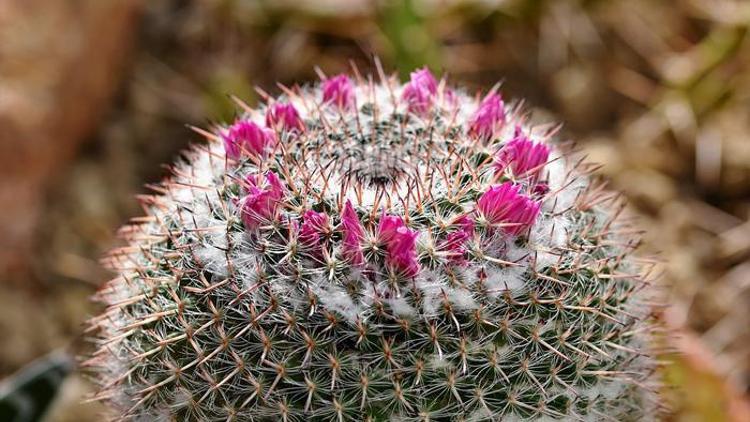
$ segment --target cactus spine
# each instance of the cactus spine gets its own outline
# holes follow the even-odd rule
[[[88,361],[101,387],[98,396],[116,409],[115,420],[363,421],[522,420],[543,418],[581,420],[635,420],[652,415],[649,375],[653,366],[645,339],[650,326],[645,264],[631,256],[636,244],[617,197],[587,176],[591,167],[554,139],[558,125],[531,125],[518,104],[506,105],[496,92],[475,98],[420,69],[405,84],[382,74],[379,82],[339,75],[312,86],[290,89],[255,109],[243,105],[244,114],[230,126],[203,132],[209,142],[191,149],[153,196],[142,197],[146,214],[122,230],[130,244],[112,252],[107,261],[118,274],[97,295],[108,307],[92,321],[99,348]]]

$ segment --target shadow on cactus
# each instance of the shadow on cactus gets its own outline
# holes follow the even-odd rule
[[[658,406],[651,390],[654,361],[650,354],[649,262],[632,257],[637,233],[621,215],[620,199],[587,176],[592,168],[566,146],[553,140],[559,125],[531,125],[519,104],[505,104],[496,91],[474,97],[421,69],[405,85],[381,73],[378,79],[337,75],[312,86],[289,89],[255,109],[238,101],[245,113],[231,126],[203,132],[209,143],[192,148],[154,195],[142,198],[146,214],[122,230],[130,243],[107,258],[119,275],[99,292],[108,309],[92,321],[100,348],[88,361],[102,387],[97,397],[110,402],[116,419],[152,420],[343,421],[522,420],[544,418],[582,420],[635,420],[654,416]]]

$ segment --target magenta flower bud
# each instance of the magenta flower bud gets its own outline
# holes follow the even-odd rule
[[[522,133],[521,128],[517,126],[513,140],[503,144],[497,155],[496,166],[500,172],[510,170],[515,177],[523,177],[528,176],[537,179],[548,159],[550,151],[550,147],[542,143],[534,142]]]
[[[454,220],[452,225],[457,227],[458,229],[448,234],[444,241],[440,243],[439,248],[448,253],[448,257],[451,262],[455,264],[462,265],[466,264],[466,244],[474,235],[474,223],[471,218],[465,215],[463,215]]]
[[[222,135],[226,153],[229,158],[236,159],[240,158],[243,152],[258,156],[262,156],[268,153],[272,149],[275,144],[275,134],[270,129],[260,126],[254,122],[247,120],[241,120],[236,122],[226,131]]]
[[[404,87],[401,98],[407,102],[409,111],[415,113],[422,115],[431,109],[438,86],[435,78],[427,67],[412,72],[410,76],[410,81]]]
[[[266,125],[271,128],[291,131],[293,130],[304,131],[305,126],[296,108],[290,103],[281,103],[277,102],[269,106],[266,113]]]
[[[307,210],[303,215],[303,222],[300,229],[299,238],[302,243],[308,246],[315,247],[319,245],[322,236],[330,232],[330,227],[328,215],[324,212],[318,212],[311,210]]]
[[[469,122],[469,135],[485,140],[492,138],[505,122],[505,114],[504,103],[500,95],[494,93],[486,96],[477,109]]]
[[[540,211],[540,203],[520,193],[521,187],[510,182],[506,182],[500,185],[494,185],[481,196],[477,202],[477,210],[487,221],[490,225],[501,228],[506,233],[514,236],[518,235],[533,225]]]
[[[533,194],[540,197],[545,195],[549,193],[550,189],[548,184],[543,182],[541,183],[537,183],[534,185],[532,190]]]
[[[419,232],[408,229],[400,217],[387,215],[382,215],[378,229],[378,240],[385,248],[387,253],[387,257],[386,261],[389,266],[397,270],[407,277],[414,277],[419,271],[419,264],[417,259],[416,240]]]
[[[364,238],[364,230],[357,214],[350,201],[347,201],[341,215],[341,225],[343,234],[342,245],[342,253],[345,259],[356,265],[360,265],[364,263],[364,258],[361,243]]]
[[[332,103],[343,109],[349,109],[354,105],[355,99],[354,90],[350,79],[346,74],[341,74],[327,79],[322,83],[323,99],[324,103]]]
[[[242,200],[242,219],[246,228],[251,230],[256,229],[262,224],[271,222],[276,220],[278,207],[280,202],[284,195],[284,188],[277,175],[273,172],[269,171],[266,175],[266,187],[259,186],[257,175],[251,175],[246,180],[249,186],[248,193]]]

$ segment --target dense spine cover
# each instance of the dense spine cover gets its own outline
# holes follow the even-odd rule
[[[130,244],[112,252],[107,261],[118,274],[98,294],[108,309],[91,322],[100,348],[89,360],[101,388],[98,397],[112,404],[115,419],[152,420],[374,420],[515,420],[520,419],[633,420],[651,416],[650,374],[654,365],[648,354],[648,266],[630,255],[638,242],[630,225],[622,218],[619,197],[588,178],[591,167],[553,138],[558,125],[530,125],[518,104],[507,105],[495,91],[472,97],[421,69],[403,86],[394,78],[331,77],[312,87],[288,89],[255,110],[242,104],[245,114],[230,126],[204,132],[209,143],[192,148],[154,195],[141,198],[147,214],[122,230]]]

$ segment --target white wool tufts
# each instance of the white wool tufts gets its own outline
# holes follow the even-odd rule
[[[428,364],[431,368],[436,370],[438,369],[449,368],[452,364],[450,360],[446,359],[445,356],[442,356],[436,353],[431,355]]]
[[[402,297],[387,299],[385,301],[392,309],[395,314],[399,316],[409,316],[414,317],[418,316],[418,312],[408,303],[406,299]]]
[[[336,312],[345,318],[349,323],[354,323],[363,309],[361,304],[356,303],[343,287],[335,284],[327,284],[322,283],[311,283],[311,287],[313,291],[318,297],[321,304],[329,310]]]
[[[477,302],[470,291],[469,291],[464,288],[459,287],[455,288],[448,288],[444,290],[445,294],[450,302],[456,309],[461,310],[466,310],[477,309],[479,306]]]
[[[197,259],[212,273],[219,276],[224,277],[228,276],[227,259],[224,250],[223,250],[211,245],[205,245],[194,248],[194,253]]]
[[[442,293],[445,288],[445,284],[440,281],[440,275],[433,271],[422,271],[422,273],[417,277],[415,282],[418,289],[420,289],[423,295],[423,313],[428,316],[435,315],[437,312]]]
[[[541,249],[537,250],[535,264],[535,270],[540,271],[548,267],[553,267],[557,264],[560,259],[560,253],[555,251]]]
[[[524,264],[503,267],[495,266],[486,268],[487,278],[485,281],[485,285],[491,295],[495,297],[508,290],[513,294],[520,294],[526,290],[526,280],[525,275],[527,268]]]
[[[568,238],[568,231],[572,229],[572,222],[563,215],[555,216],[545,215],[541,215],[533,227],[530,233],[529,241],[532,245],[536,245],[554,247],[562,247],[566,245]]]

